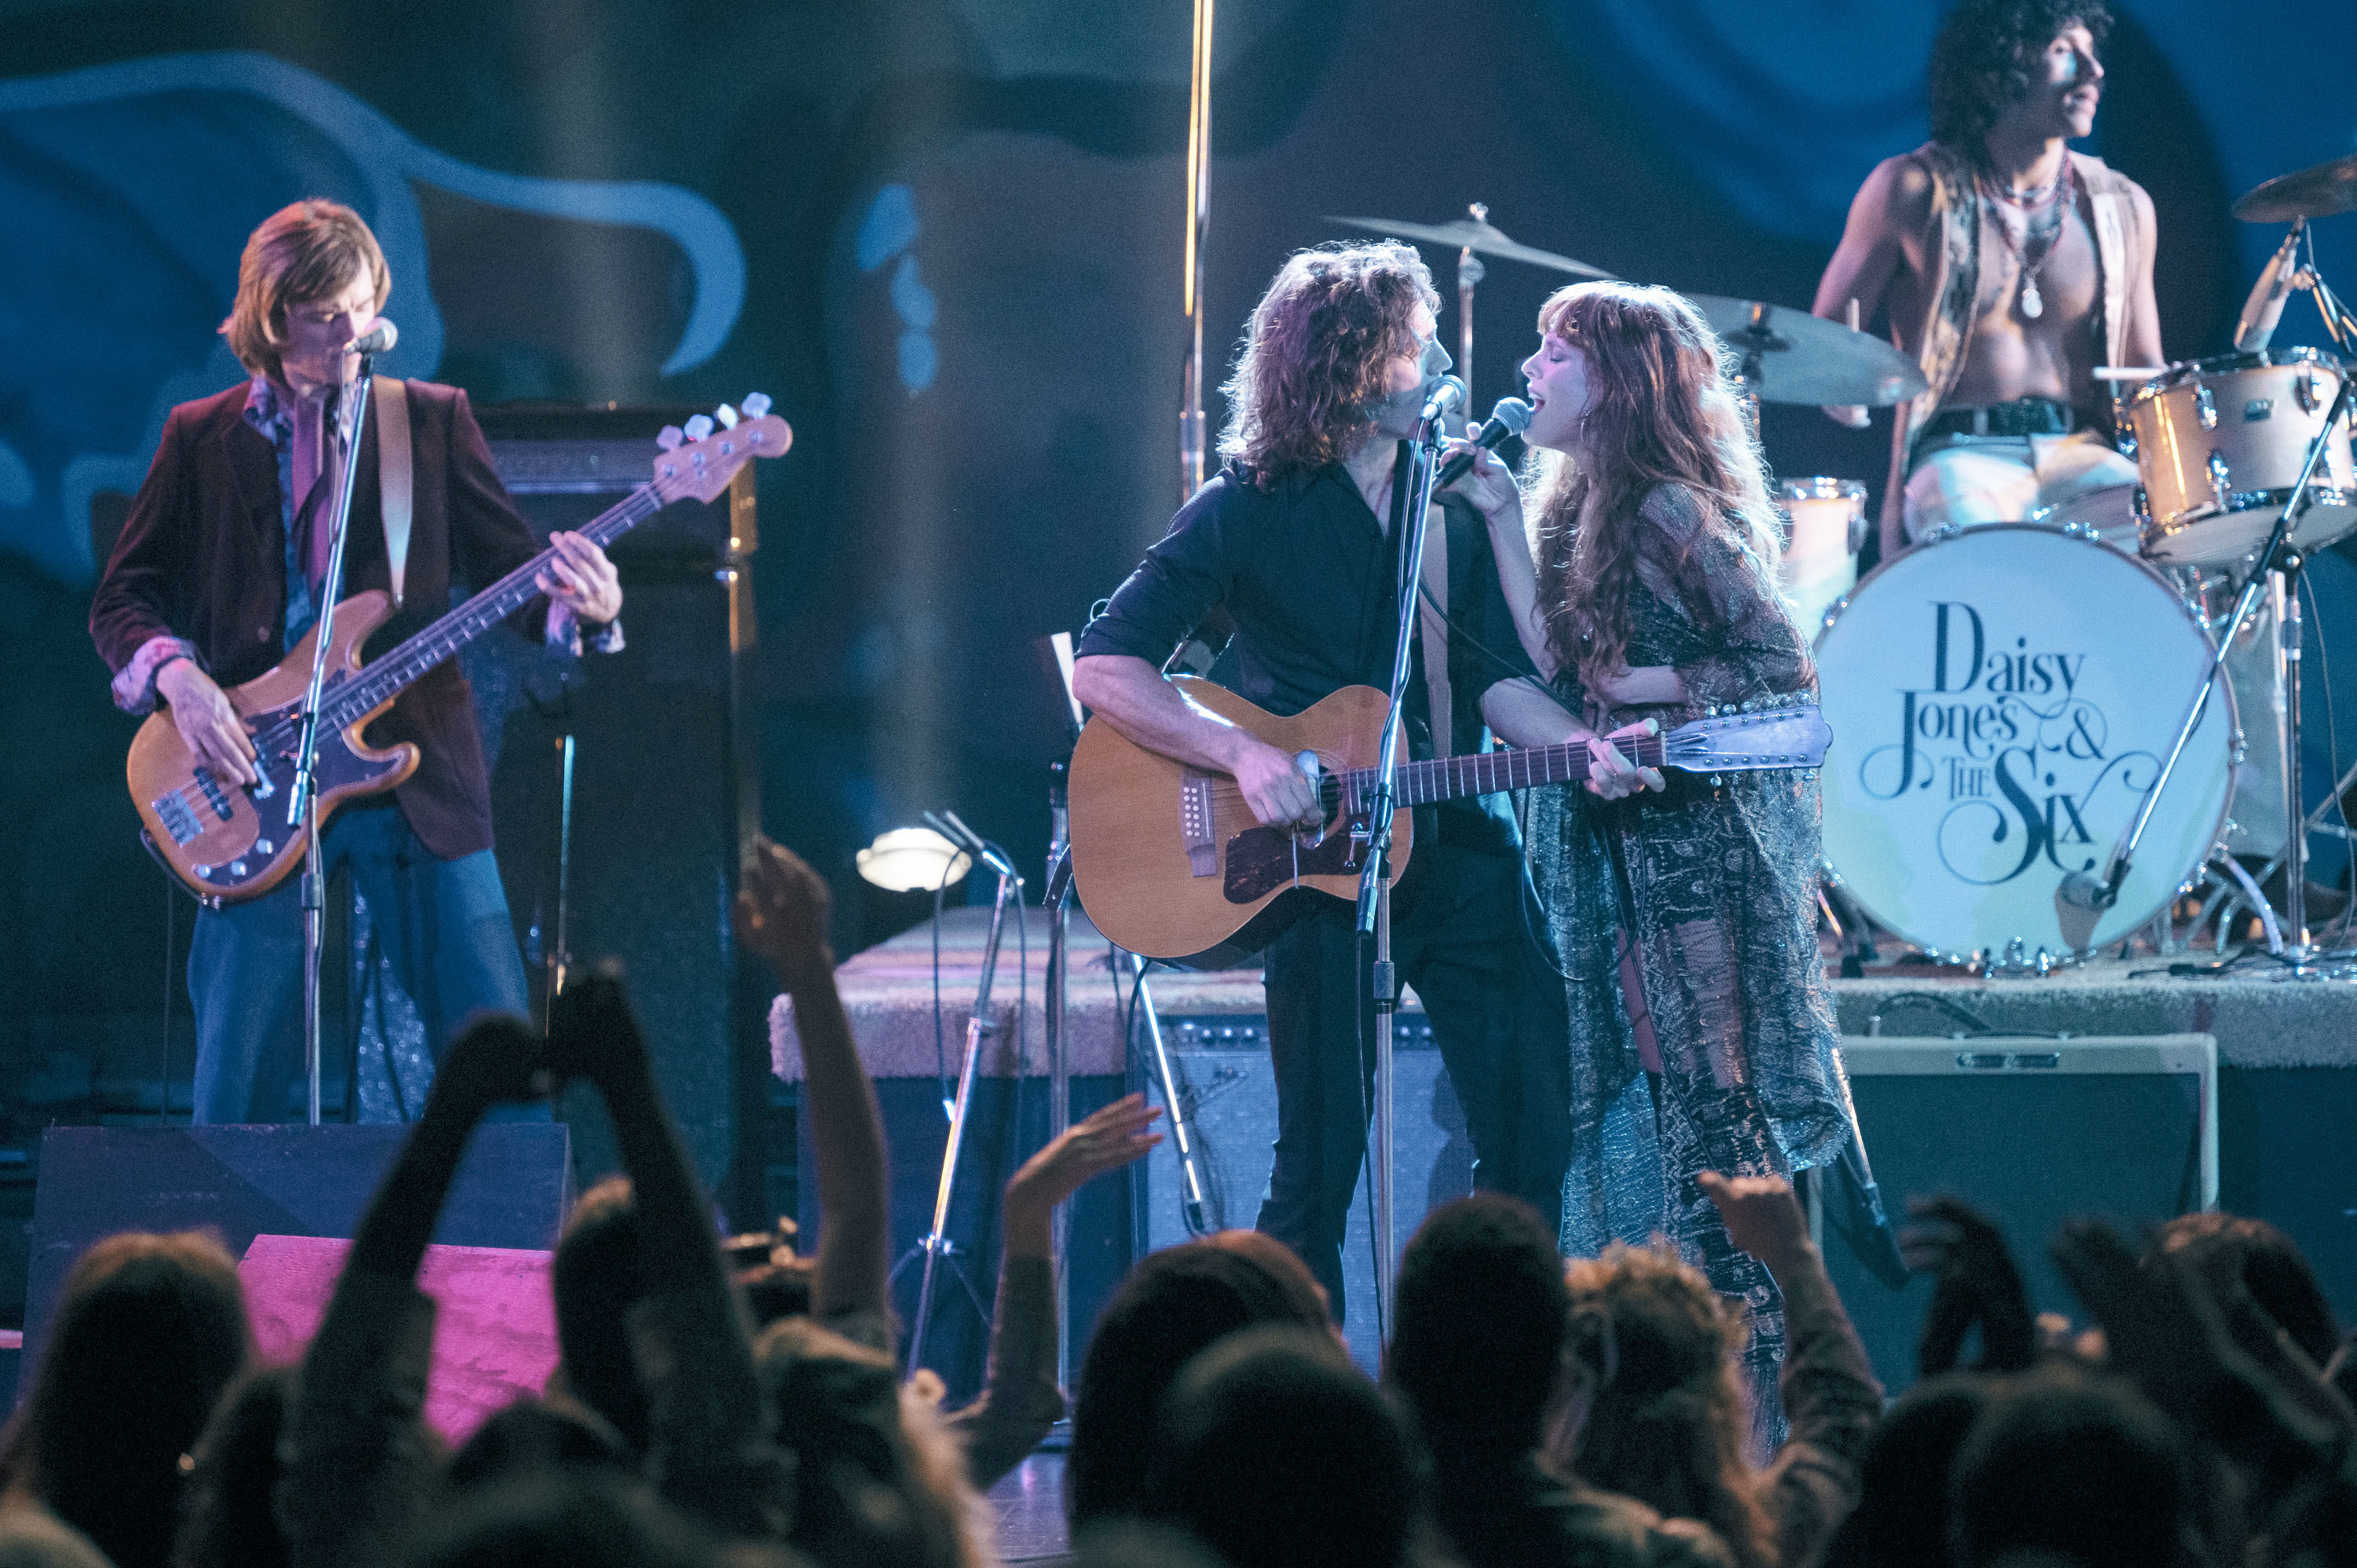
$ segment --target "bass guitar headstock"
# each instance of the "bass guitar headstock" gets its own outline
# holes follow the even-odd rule
[[[663,454],[654,463],[654,485],[666,503],[688,498],[707,502],[720,496],[743,465],[754,458],[781,456],[791,446],[793,435],[785,420],[770,413],[770,397],[755,392],[743,400],[740,410],[723,403],[710,416],[699,414],[688,420],[684,427],[666,426],[656,437]]]
[[[1663,737],[1664,763],[1698,774],[1767,768],[1819,768],[1832,741],[1832,732],[1816,705],[1794,703],[1749,711],[1737,708],[1724,709],[1682,725]]]

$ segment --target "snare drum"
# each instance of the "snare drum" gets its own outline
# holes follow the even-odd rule
[[[1790,532],[1780,568],[1780,579],[1801,628],[1813,636],[1826,611],[1854,586],[1857,575],[1857,554],[1865,539],[1867,486],[1857,482],[1825,477],[1783,479],[1777,487],[1778,499],[1790,521]]]
[[[2233,693],[2221,683],[2161,798],[2117,901],[2080,941],[2065,939],[2055,895],[2069,872],[2101,875],[2111,847],[2142,802],[2212,656],[2210,636],[2179,593],[2142,561],[2101,545],[2083,531],[1996,523],[1926,543],[1868,575],[1816,643],[1824,714],[1838,740],[1823,770],[1824,856],[1873,919],[1935,956],[2068,950],[2117,941],[2157,916],[2219,841],[2232,786]]]
[[[2137,390],[2127,408],[2146,499],[2142,553],[2158,561],[2191,564],[2237,564],[2264,544],[2285,504],[2344,374],[2339,360],[2306,347],[2221,356],[2181,367]],[[2311,481],[2312,496],[2290,538],[2301,549],[2318,549],[2357,529],[2357,477],[2352,477],[2352,443],[2346,423],[2335,429]]]

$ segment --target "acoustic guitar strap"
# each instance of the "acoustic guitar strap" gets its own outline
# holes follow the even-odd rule
[[[403,380],[396,377],[374,377],[373,397],[379,425],[382,512],[392,594],[396,607],[403,602],[405,564],[414,512],[414,469],[409,406]]]

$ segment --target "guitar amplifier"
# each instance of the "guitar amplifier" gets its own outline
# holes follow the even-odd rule
[[[766,1020],[770,986],[737,952],[727,915],[740,861],[759,824],[759,726],[749,687],[755,664],[750,562],[756,547],[755,465],[748,465],[716,502],[676,501],[617,541],[609,551],[624,587],[624,650],[572,660],[508,636],[480,639],[460,655],[478,703],[491,779],[497,854],[537,1002],[554,960],[566,951],[575,966],[619,958],[656,1058],[662,1085],[700,1174],[739,1229],[767,1226],[780,1211],[767,1188],[772,1126]],[[651,475],[657,430],[703,410],[511,405],[477,410],[503,483],[537,535],[585,523]],[[587,1096],[565,1105],[584,1185],[619,1165],[602,1108]],[[569,814],[569,856],[560,852]]]
[[[2029,1036],[1961,1038],[1845,1037],[1842,1046],[1867,1155],[1894,1224],[1903,1224],[1909,1197],[1949,1192],[1988,1214],[2002,1227],[2037,1309],[2083,1318],[2083,1311],[2047,1257],[2047,1246],[2062,1219],[2081,1214],[2110,1219],[2133,1244],[2140,1225],[2215,1205],[2218,1187],[2217,1054],[2214,1037],[2204,1034],[2050,1040]],[[1932,1286],[1923,1275],[1895,1291],[1873,1277],[1838,1239],[1827,1240],[1827,1265],[1887,1391],[1895,1394],[1915,1380],[1915,1347]]]
[[[1272,1170],[1276,1126],[1276,1093],[1264,1015],[1162,1015],[1160,1021],[1182,1104],[1189,1106],[1207,1230],[1253,1228]],[[1470,1193],[1473,1154],[1465,1122],[1424,1013],[1405,1008],[1395,1015],[1394,1215],[1397,1244],[1403,1247],[1429,1209]],[[1372,1200],[1362,1169],[1342,1251],[1346,1299],[1346,1331],[1355,1358],[1370,1368],[1379,1363],[1372,1233]],[[1148,1157],[1134,1187],[1138,1255],[1190,1240],[1175,1141],[1167,1136]],[[1141,1026],[1135,1059],[1147,1077],[1150,1100],[1166,1102]]]

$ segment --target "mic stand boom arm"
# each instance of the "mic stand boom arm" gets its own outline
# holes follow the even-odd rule
[[[2310,483],[2331,431],[2348,409],[2353,382],[2344,375],[2335,399],[2313,441],[2302,468],[2225,628],[2220,635],[2208,672],[2193,698],[2169,754],[2130,823],[2112,850],[2103,884],[2093,890],[2092,908],[2109,909],[2118,897],[2140,840],[2148,825],[2163,790],[2203,715],[2229,650],[2266,588],[2269,572],[2287,569],[2285,548],[2290,529],[2308,501]],[[2292,814],[2292,832],[2300,832],[2299,811]]]

